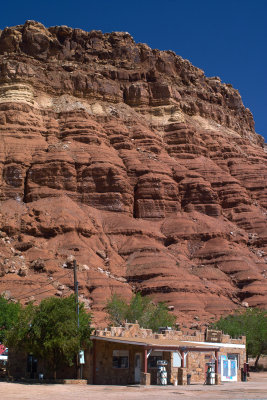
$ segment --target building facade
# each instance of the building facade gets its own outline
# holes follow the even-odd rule
[[[192,335],[186,335],[181,332],[167,329],[159,333],[154,333],[149,329],[140,328],[138,324],[126,324],[122,327],[113,327],[103,330],[96,330],[92,336],[92,347],[85,350],[85,364],[81,366],[83,379],[87,379],[90,384],[120,385],[137,384],[157,384],[157,360],[164,360],[168,362],[167,366],[168,384],[187,384],[189,374],[191,383],[205,383],[208,365],[213,366],[217,385],[222,381],[241,381],[241,369],[246,361],[246,337],[234,339],[217,331],[207,331],[205,334],[197,331]],[[57,373],[57,378],[77,378],[77,372],[75,368],[62,368]],[[50,374],[45,372],[44,364],[42,360],[35,365],[36,378],[40,372],[46,378]],[[13,372],[17,374],[22,371],[17,359],[17,368],[13,368]],[[81,377],[79,367],[78,376]],[[12,365],[10,370],[12,374]]]
[[[224,381],[241,381],[241,368],[246,361],[246,347],[245,336],[235,340],[217,331],[207,331],[206,334],[196,331],[194,335],[184,335],[181,331],[167,330],[163,331],[159,334],[155,333],[148,329],[141,329],[138,324],[127,324],[123,327],[114,327],[109,330],[97,330],[92,337],[93,345],[91,353],[87,359],[89,373],[88,378],[89,382],[97,384],[122,384],[147,383],[156,384],[157,361],[161,359],[167,361],[168,384],[186,384],[188,375],[191,375],[191,383],[205,383],[208,365],[213,365],[217,383]]]

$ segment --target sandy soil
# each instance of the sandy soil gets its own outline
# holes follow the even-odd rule
[[[104,399],[113,400],[131,400],[140,399],[144,400],[151,399],[155,400],[176,399],[205,399],[209,400],[218,399],[240,399],[244,400],[261,399],[267,400],[267,373],[252,373],[249,381],[240,383],[225,383],[219,386],[192,385],[183,387],[179,386],[175,387],[171,386],[163,387],[152,386],[148,387],[133,386],[129,387],[123,386],[104,386],[82,385],[66,385],[28,384],[0,382],[0,400],[26,400],[30,399],[47,400],[77,400],[81,399],[85,400],[89,399],[100,400]]]

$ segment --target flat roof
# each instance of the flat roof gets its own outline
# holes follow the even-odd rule
[[[196,351],[212,351],[217,350],[221,347],[221,343],[201,342],[197,342],[183,341],[168,339],[145,338],[137,337],[130,337],[96,336],[92,335],[91,339],[99,340],[118,343],[123,344],[130,344],[140,346],[158,348],[165,348],[171,350],[176,350],[184,348],[189,348]]]

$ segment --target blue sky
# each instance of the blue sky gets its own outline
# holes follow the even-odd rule
[[[98,29],[104,32],[119,31],[128,31],[137,42],[144,42],[153,48],[164,50],[171,49],[184,58],[188,59],[196,66],[204,70],[206,76],[219,76],[223,82],[230,83],[240,91],[244,103],[253,113],[257,132],[264,136],[267,142],[267,0],[137,0],[133,1],[121,0],[53,0],[36,0],[22,1],[15,0],[2,2],[1,7],[0,30],[5,27],[24,23],[28,19],[33,19],[41,22],[46,26],[65,25],[86,30]]]

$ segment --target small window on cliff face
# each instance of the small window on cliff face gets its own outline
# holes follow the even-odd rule
[[[107,174],[107,183],[110,188],[112,188],[112,187],[114,183],[114,173],[112,169],[110,168]]]
[[[134,196],[133,213],[133,217],[136,218],[140,218],[140,204],[141,206],[141,211],[142,209],[142,197],[140,197],[139,185],[137,183],[134,188]]]
[[[15,187],[19,187],[22,185],[23,181],[22,175],[22,171],[16,166],[15,166],[10,165],[6,167],[3,172],[3,177],[6,183],[11,186]]]

